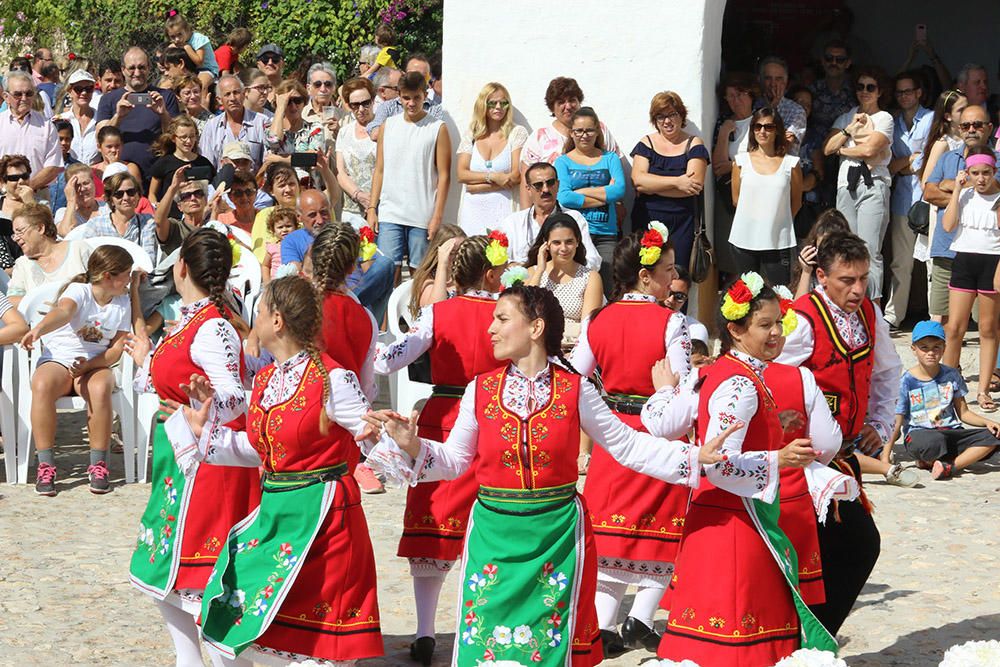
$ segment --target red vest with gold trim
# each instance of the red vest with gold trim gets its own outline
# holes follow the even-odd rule
[[[321,349],[342,367],[355,373],[358,377],[368,355],[373,335],[371,319],[366,308],[348,295],[332,292],[324,295],[322,311]]]
[[[815,291],[796,299],[794,306],[797,312],[808,320],[813,330],[814,342],[813,352],[803,365],[814,373],[818,386],[823,393],[834,417],[840,425],[845,440],[853,439],[864,426],[870,394],[875,342],[875,313],[873,304],[866,296],[858,312],[868,336],[868,343],[856,348],[850,348],[837,329],[832,315],[822,296]]]
[[[165,337],[154,351],[150,363],[150,376],[155,390],[159,397],[185,404],[189,403],[189,399],[179,385],[189,383],[192,374],[205,375],[205,371],[192,360],[191,349],[200,327],[209,321],[223,316],[214,304],[209,303],[203,307],[179,330]],[[241,348],[229,362],[238,366],[241,378],[244,370],[244,356]],[[227,425],[236,430],[243,430],[245,422],[245,415],[241,415]]]
[[[250,441],[259,454],[266,470],[274,472],[309,471],[346,463],[352,473],[361,455],[352,435],[345,429],[331,420],[326,436],[320,432],[320,415],[325,408],[323,383],[327,381],[329,372],[341,366],[326,354],[321,357],[326,368],[319,368],[313,360],[309,360],[298,386],[290,398],[266,410],[261,407],[261,396],[275,370],[273,363],[258,373],[255,379],[248,415],[247,432]]]
[[[655,362],[666,356],[665,335],[668,322],[674,311],[656,303],[645,301],[617,301],[606,306],[588,325],[587,338],[596,359],[601,368],[601,377],[605,390],[609,393],[615,393],[651,396],[655,390],[652,384],[651,369]]]
[[[477,375],[497,368],[501,364],[494,356],[488,329],[492,322],[496,300],[472,295],[460,295],[432,305],[434,330],[433,343],[429,351],[431,362],[431,379],[434,384],[444,385],[465,386]]]
[[[476,377],[476,413],[479,425],[477,479],[480,485],[508,489],[548,488],[573,483],[578,479],[577,458],[580,428],[578,404],[581,376],[550,364],[552,374],[550,399],[525,420],[507,410],[502,403],[503,388],[506,377],[506,366]]]

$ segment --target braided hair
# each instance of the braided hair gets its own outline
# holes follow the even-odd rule
[[[312,276],[316,289],[322,294],[336,290],[345,283],[347,277],[354,269],[359,254],[360,238],[358,234],[350,224],[331,222],[322,226],[311,247],[311,254],[313,266]]]
[[[557,358],[564,367],[575,374],[579,374],[562,353],[562,341],[565,325],[564,313],[561,305],[552,291],[544,288],[518,283],[500,293],[500,299],[511,298],[517,298],[519,309],[528,320],[542,319],[545,323],[543,339],[546,355]]]
[[[207,293],[209,299],[223,317],[244,337],[249,333],[249,329],[241,318],[234,317],[233,311],[227,299],[228,282],[233,264],[233,251],[229,241],[224,234],[213,228],[201,227],[189,234],[181,244],[180,257],[187,267],[189,277],[195,285]]]
[[[320,333],[322,321],[322,302],[320,294],[309,281],[302,277],[293,275],[276,279],[269,282],[262,293],[262,299],[269,311],[281,314],[286,324],[288,335],[303,347],[323,377],[322,409],[320,411],[320,432],[325,435],[329,432],[330,421],[325,408],[330,396],[331,390],[327,371],[316,342]]]
[[[466,238],[458,247],[451,267],[453,280],[460,291],[476,288],[480,285],[487,271],[493,268],[486,256],[486,249],[490,241],[485,235],[477,235]]]

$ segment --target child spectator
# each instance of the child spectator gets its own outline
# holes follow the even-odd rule
[[[938,480],[948,479],[956,472],[975,462],[991,456],[1000,444],[1000,425],[973,412],[963,397],[969,392],[960,370],[940,363],[945,347],[945,332],[942,324],[929,320],[920,322],[914,327],[911,348],[919,364],[904,373],[901,380],[893,435],[889,442],[895,442],[902,429],[906,451],[917,459],[919,467],[931,470],[932,478]],[[882,459],[888,463],[890,448],[886,447],[882,454]],[[962,422],[979,428],[965,429]]]
[[[104,196],[103,180],[109,178],[112,174],[105,174],[105,170],[112,164],[127,164],[128,171],[140,182],[142,181],[140,169],[133,163],[126,163],[120,162],[121,153],[124,144],[122,132],[116,127],[107,125],[98,130],[97,139],[98,151],[102,160],[92,165],[96,187],[96,195],[99,199]]]
[[[375,30],[375,43],[381,49],[373,64],[367,70],[362,73],[362,76],[371,79],[380,69],[384,67],[388,69],[400,69],[398,64],[400,61],[400,50],[396,45],[397,41],[397,37],[393,29],[388,24],[382,24]]]
[[[693,369],[704,367],[710,365],[714,360],[711,356],[708,345],[705,341],[696,338],[692,338],[691,343],[691,364]]]
[[[242,53],[252,40],[252,34],[245,27],[238,27],[230,32],[224,44],[217,48],[214,53],[219,73],[224,74],[237,74],[243,69],[238,59]]]
[[[193,31],[188,22],[182,15],[175,10],[171,10],[165,24],[166,35],[172,46],[182,48],[196,67],[198,79],[202,84],[203,91],[210,90],[219,74],[219,68],[209,38],[203,34]]]
[[[86,272],[78,275],[60,291],[55,307],[21,339],[21,345],[30,351],[41,338],[43,347],[31,384],[31,421],[38,461],[36,493],[45,496],[55,496],[56,470],[52,451],[57,421],[55,402],[60,397],[76,394],[84,398],[88,405],[88,429],[90,450],[89,481],[91,493],[102,494],[110,490],[106,460],[112,422],[111,395],[115,387],[115,377],[110,367],[120,359],[131,324],[131,307],[129,293],[132,257],[124,248],[107,245],[95,249],[89,259]]]
[[[269,234],[276,240],[266,243],[265,259],[262,264],[262,278],[265,283],[269,282],[276,273],[281,264],[281,242],[286,236],[300,227],[297,213],[295,209],[290,207],[277,207],[271,213],[267,221],[267,227]]]
[[[148,193],[148,197],[154,208],[162,204],[171,206],[171,217],[180,218],[180,210],[175,203],[163,202],[162,199],[177,170],[186,165],[200,168],[205,174],[197,178],[211,181],[215,176],[216,170],[212,163],[206,158],[198,153],[199,143],[199,133],[196,122],[190,116],[180,115],[172,120],[167,131],[160,135],[154,143],[151,150],[158,158],[149,171],[151,178]]]

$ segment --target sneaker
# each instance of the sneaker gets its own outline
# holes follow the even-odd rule
[[[39,463],[37,469],[37,477],[35,489],[36,494],[51,497],[56,495],[55,481],[56,479],[56,466],[45,463]]]
[[[892,465],[885,475],[886,481],[892,485],[904,487],[914,487],[919,481],[919,476],[912,468],[903,468],[902,465],[897,463]]]
[[[89,487],[91,492],[95,494],[104,494],[110,492],[110,485],[108,479],[108,470],[106,462],[101,461],[88,467]]]
[[[370,494],[380,494],[385,492],[384,486],[377,478],[371,468],[364,464],[359,464],[356,469],[353,475],[363,493]]]

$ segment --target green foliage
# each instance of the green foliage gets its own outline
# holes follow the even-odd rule
[[[128,45],[138,44],[151,50],[165,40],[164,21],[169,9],[176,9],[189,19],[194,29],[209,36],[215,48],[224,42],[229,31],[238,26],[247,27],[255,38],[242,59],[249,65],[254,50],[264,43],[277,43],[286,51],[286,61],[293,64],[311,54],[333,62],[342,80],[353,74],[360,47],[373,42],[375,29],[381,21],[389,22],[399,34],[402,51],[433,53],[441,48],[443,0],[0,0],[0,38],[8,47],[7,56],[33,49],[38,45],[52,45],[56,52],[72,52],[96,59],[120,57]]]

